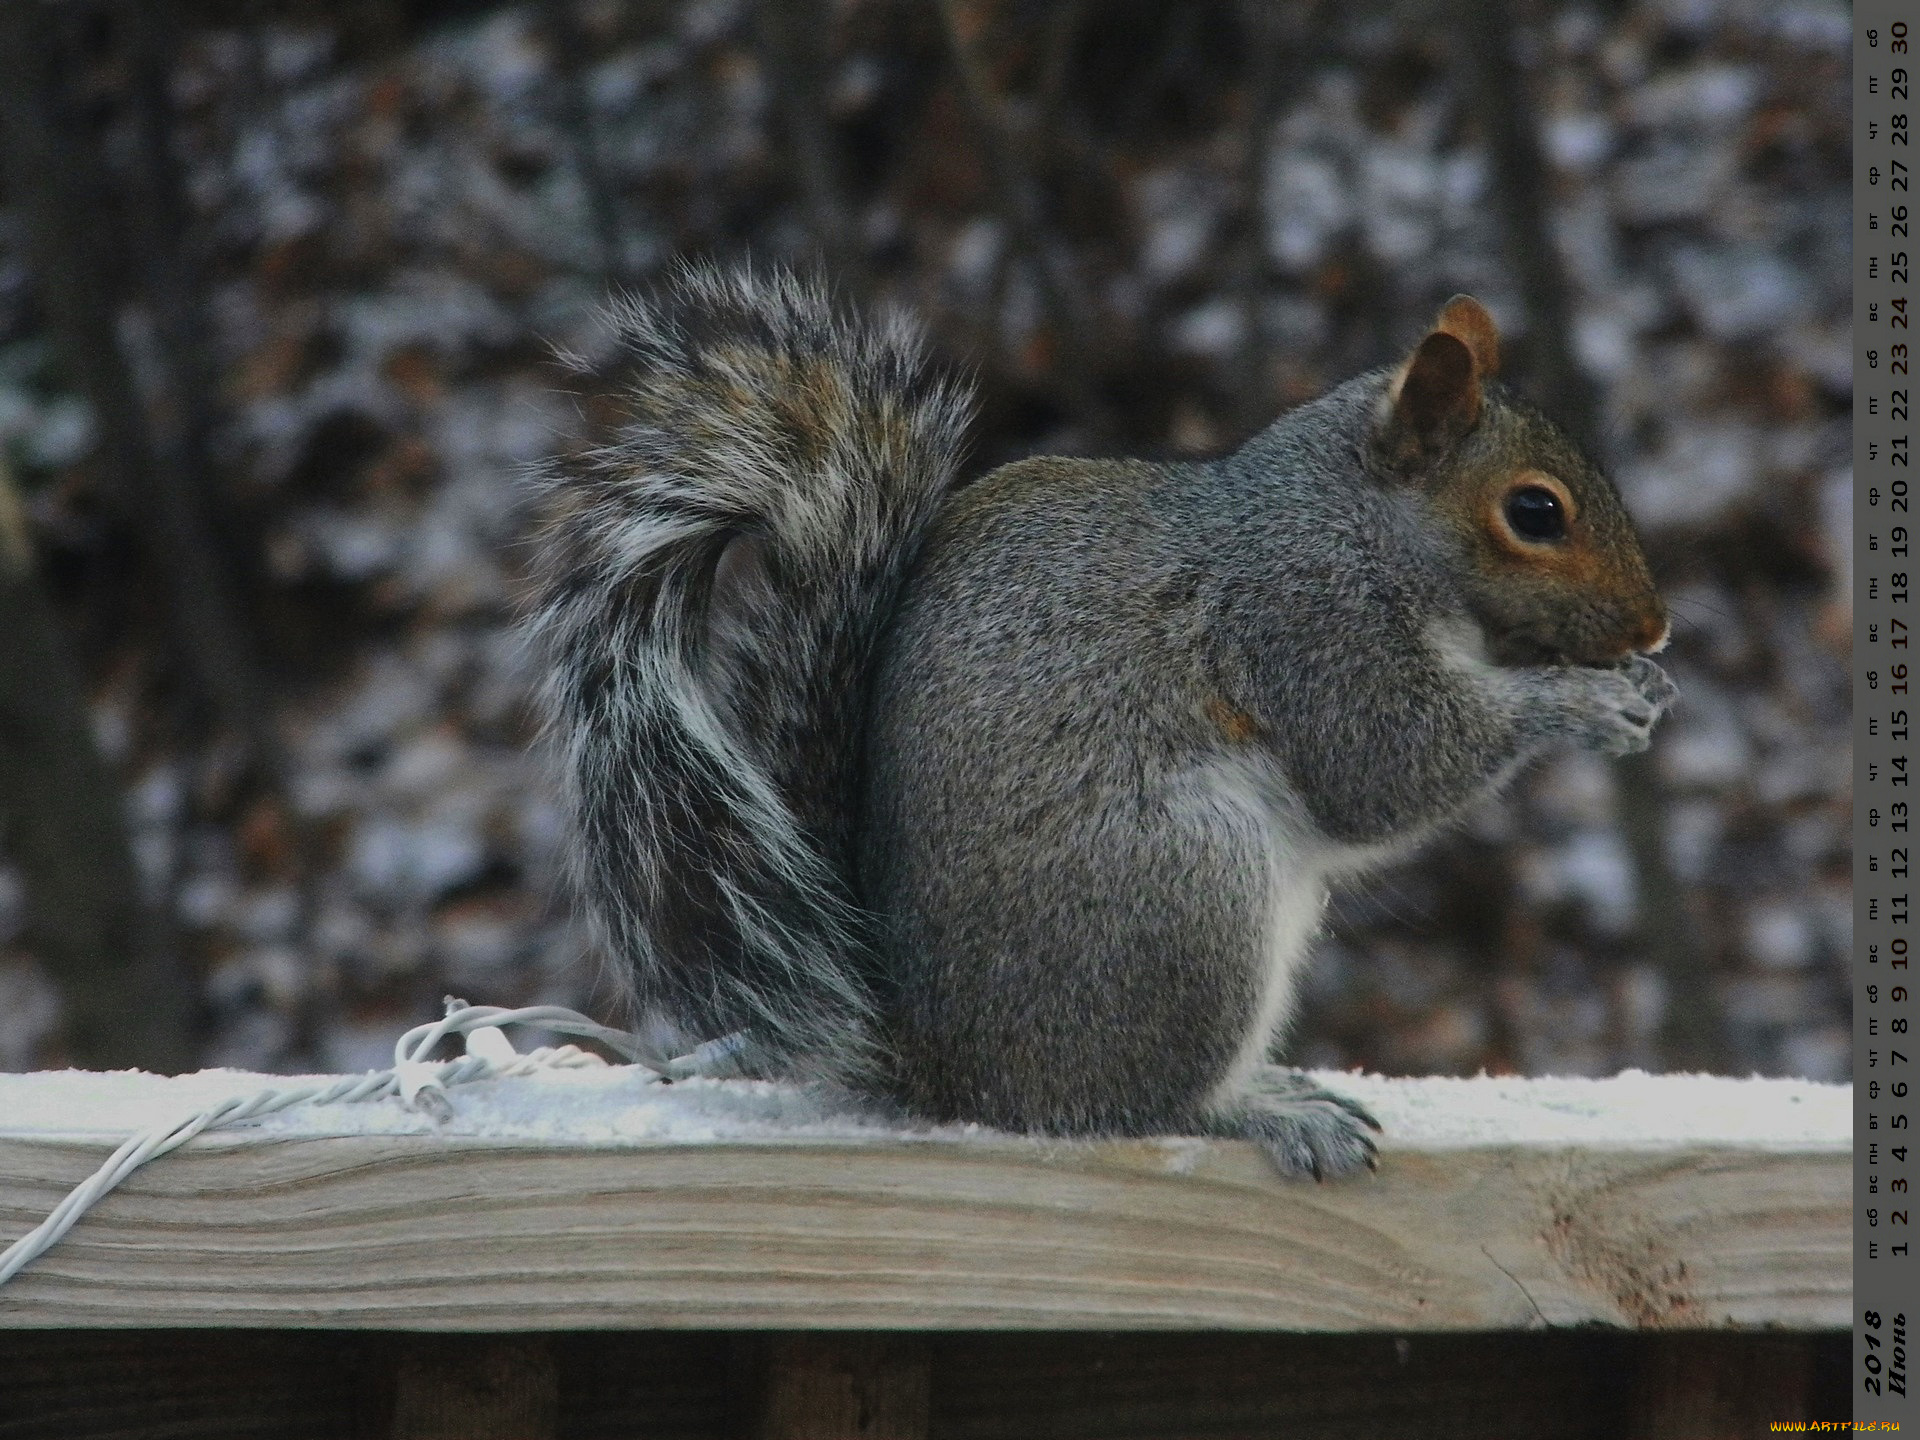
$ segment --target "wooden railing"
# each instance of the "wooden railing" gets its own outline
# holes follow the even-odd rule
[[[1792,1082],[1630,1076],[1604,1082],[1340,1079],[1386,1123],[1379,1173],[1328,1185],[1280,1180],[1250,1145],[1189,1138],[1079,1142],[903,1128],[771,1086],[732,1081],[660,1086],[625,1068],[476,1083],[452,1094],[453,1118],[438,1124],[395,1103],[292,1110],[258,1126],[210,1134],[138,1173],[0,1294],[0,1435],[142,1434],[127,1428],[9,1429],[8,1382],[48,1414],[131,1416],[177,1387],[182,1354],[200,1354],[199,1392],[222,1373],[261,1436],[312,1433],[314,1385],[301,1412],[275,1423],[262,1396],[334,1354],[361,1434],[655,1434],[593,1426],[668,1377],[649,1355],[696,1365],[727,1418],[657,1433],[797,1435],[1341,1433],[1397,1393],[1406,1413],[1367,1421],[1367,1434],[1762,1434],[1767,1420],[1842,1418],[1845,1355],[1852,1268],[1850,1090]],[[0,1243],[28,1230],[127,1133],[272,1078],[217,1073],[177,1078],[68,1074],[0,1077]]]

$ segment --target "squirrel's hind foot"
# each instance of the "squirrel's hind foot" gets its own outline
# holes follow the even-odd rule
[[[1265,1065],[1256,1075],[1246,1096],[1214,1118],[1214,1133],[1254,1141],[1283,1175],[1321,1180],[1378,1168],[1378,1148],[1371,1134],[1382,1127],[1360,1103],[1323,1087],[1303,1072]]]

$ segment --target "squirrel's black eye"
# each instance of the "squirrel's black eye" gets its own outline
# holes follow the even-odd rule
[[[1516,534],[1528,540],[1551,541],[1564,538],[1567,532],[1565,509],[1559,497],[1544,487],[1528,486],[1516,490],[1507,497],[1505,508],[1506,519]]]

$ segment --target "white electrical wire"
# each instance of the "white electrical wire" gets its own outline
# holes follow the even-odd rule
[[[571,1045],[517,1052],[500,1027],[525,1024],[592,1039],[665,1078],[682,1079],[697,1075],[719,1076],[733,1072],[744,1047],[744,1037],[730,1036],[705,1044],[688,1056],[667,1058],[632,1035],[599,1024],[563,1006],[509,1008],[471,1005],[449,996],[443,1019],[409,1029],[395,1045],[393,1068],[297,1086],[266,1088],[250,1096],[236,1096],[174,1121],[161,1123],[126,1140],[90,1177],[72,1190],[37,1228],[0,1252],[0,1286],[48,1250],[96,1203],[142,1165],[187,1143],[201,1133],[299,1105],[346,1103],[398,1096],[407,1104],[442,1121],[452,1113],[445,1092],[447,1087],[487,1078],[526,1074],[541,1069],[605,1065],[605,1060]],[[442,1041],[454,1034],[465,1035],[466,1053],[454,1060],[434,1061],[427,1058]]]

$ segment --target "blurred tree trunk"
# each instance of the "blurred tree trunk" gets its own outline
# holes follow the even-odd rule
[[[145,368],[157,393],[145,405],[152,441],[160,456],[155,472],[176,477],[182,493],[171,502],[184,510],[183,525],[199,533],[210,563],[225,572],[234,558],[252,548],[238,532],[232,508],[208,505],[206,493],[220,379],[203,307],[204,277],[188,239],[190,224],[184,188],[173,152],[171,84],[177,25],[173,0],[115,0],[110,11],[125,37],[137,151],[128,175],[131,198],[131,240],[152,319],[153,351]]]
[[[621,210],[604,158],[585,74],[589,56],[587,38],[575,13],[574,0],[542,0],[542,22],[552,48],[558,114],[591,215],[601,278],[612,287],[630,286],[637,278],[628,262]],[[129,0],[137,6],[143,0]]]
[[[185,207],[172,157],[167,82],[172,11],[133,3],[77,7],[0,0],[0,157],[9,197],[22,221],[30,272],[66,377],[90,404],[98,435],[102,495],[117,524],[136,540],[159,594],[168,636],[193,702],[215,727],[244,741],[253,779],[284,795],[285,765],[275,736],[267,686],[237,600],[231,559],[219,542],[208,485],[213,373],[193,267],[183,246]],[[135,233],[129,249],[112,222],[118,214],[92,132],[76,112],[73,94],[81,25],[104,17],[113,22],[132,83],[129,94],[137,144],[129,219]],[[122,302],[133,297],[142,280],[148,328],[123,331]],[[153,380],[143,395],[125,345],[138,344]]]
[[[1120,428],[1095,379],[1103,347],[1101,315],[1091,290],[1077,265],[1049,229],[1030,158],[1051,137],[1030,135],[1024,147],[1011,131],[998,96],[993,92],[978,52],[985,11],[958,0],[937,0],[936,6],[962,105],[976,144],[999,221],[1027,263],[1055,342],[1050,377],[1067,410],[1094,436],[1110,439]]]
[[[1601,412],[1595,385],[1576,360],[1571,341],[1574,319],[1571,287],[1552,235],[1547,212],[1548,178],[1526,75],[1513,54],[1514,22],[1508,0],[1469,0],[1454,33],[1455,69],[1485,138],[1506,251],[1527,309],[1527,358],[1535,397],[1590,455],[1606,458]],[[1619,761],[1621,821],[1637,881],[1641,941],[1665,980],[1668,1004],[1659,1039],[1662,1062],[1676,1069],[1725,1071],[1732,1059],[1723,1016],[1697,928],[1667,854],[1668,803],[1655,758],[1650,752]]]
[[[204,444],[187,412],[205,400],[188,394],[196,377],[191,334],[178,317],[194,298],[176,293],[158,298],[163,347],[186,344],[189,354],[155,354],[165,372],[168,443],[158,445],[120,340],[117,306],[123,294],[122,258],[108,250],[100,222],[107,191],[99,179],[91,144],[71,121],[61,62],[67,50],[57,8],[29,3],[0,3],[0,125],[8,190],[24,221],[32,276],[67,375],[93,407],[114,507],[140,537],[165,593],[174,641],[199,696],[221,723],[250,744],[255,764],[271,768],[273,752],[265,687],[207,516]],[[177,266],[160,256],[142,262],[173,291],[184,284]]]
[[[782,145],[793,164],[810,232],[830,272],[856,290],[864,288],[866,270],[856,223],[847,203],[847,189],[832,123],[828,91],[833,71],[836,10],[832,0],[760,0],[758,39],[763,68],[769,79]]]
[[[1237,240],[1230,251],[1243,322],[1233,378],[1239,432],[1251,434],[1271,423],[1279,410],[1270,365],[1271,347],[1265,332],[1263,308],[1272,280],[1266,225],[1265,195],[1272,158],[1273,131],[1286,100],[1300,88],[1318,51],[1322,20],[1320,0],[1281,6],[1266,0],[1242,0],[1238,12],[1249,49],[1246,85],[1246,136],[1241,169],[1242,203]]]
[[[185,994],[162,962],[166,954],[147,917],[126,832],[121,789],[97,751],[80,681],[66,655],[52,608],[36,581],[25,519],[4,460],[0,457],[0,850],[23,871],[28,901],[24,945],[45,964],[62,989],[67,1058],[86,1067],[177,1070],[189,1065]]]

